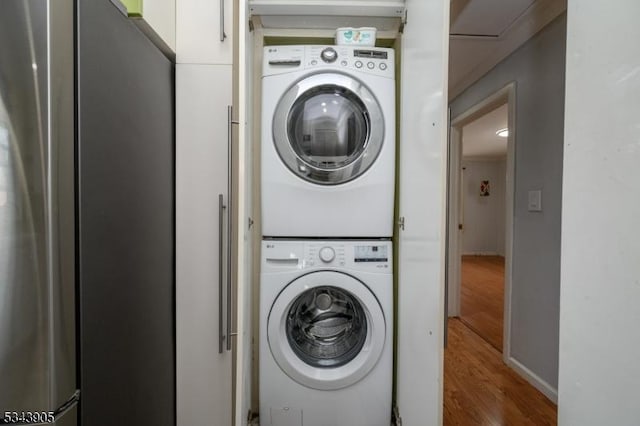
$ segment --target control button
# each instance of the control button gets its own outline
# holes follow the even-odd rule
[[[386,63],[383,62],[379,64],[379,68],[384,71],[385,69],[386,71],[387,67]]]
[[[347,66],[348,64],[349,63],[345,60],[343,60],[342,62],[341,60],[341,65],[343,66]]]
[[[375,65],[373,62],[369,62],[368,61],[367,66],[369,69],[374,69]]]
[[[358,68],[362,68],[363,64],[362,62],[358,60],[358,61],[355,62],[355,67]]]
[[[311,63],[311,65],[317,65],[317,60],[312,60]]]
[[[333,48],[329,47],[322,50],[321,55],[320,53],[321,58],[324,62],[331,63],[335,62],[338,56],[337,52],[333,49]]]
[[[333,248],[329,247],[324,247],[320,250],[319,255],[320,259],[324,262],[327,263],[331,262],[335,257],[335,252]]]

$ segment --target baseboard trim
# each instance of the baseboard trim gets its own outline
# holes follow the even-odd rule
[[[507,365],[519,374],[528,382],[543,394],[555,404],[557,405],[558,401],[558,395],[557,390],[521,363],[512,357],[508,357],[506,361]]]
[[[465,256],[499,256],[504,257],[504,254],[500,254],[496,252],[486,251],[478,251],[474,252],[463,252],[462,255]]]

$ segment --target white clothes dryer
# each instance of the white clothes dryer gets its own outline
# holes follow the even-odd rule
[[[264,240],[262,244],[260,295],[259,377],[260,381],[260,425],[268,426],[389,426],[392,412],[393,328],[392,242],[386,240],[338,241],[324,241]]]
[[[395,172],[395,87],[394,50],[388,48],[313,45],[309,46],[271,46],[264,49],[262,88],[261,177],[263,235],[267,237],[312,237],[339,238],[348,237],[364,238],[392,237],[393,231]]]

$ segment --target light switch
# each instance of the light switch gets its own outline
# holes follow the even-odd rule
[[[538,211],[536,212],[542,211],[542,191],[540,190],[533,190],[528,192],[528,211]]]

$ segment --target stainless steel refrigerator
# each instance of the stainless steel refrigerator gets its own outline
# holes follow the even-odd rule
[[[174,66],[173,59],[110,0],[0,0],[0,424],[40,423],[62,426],[92,426],[175,425],[175,297]]]
[[[43,424],[76,425],[76,403],[78,396],[76,377],[75,285],[74,142],[74,6],[72,0],[1,0],[0,5],[0,423],[17,424],[33,424],[39,421]]]

